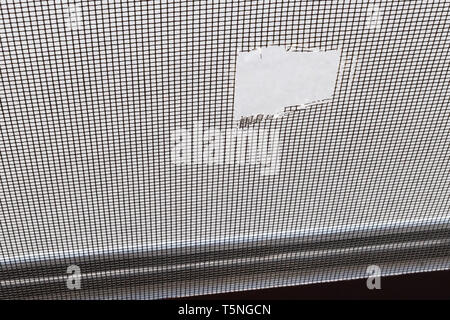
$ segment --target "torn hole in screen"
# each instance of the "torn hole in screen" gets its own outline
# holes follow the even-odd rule
[[[234,118],[238,120],[242,118],[258,115],[273,115],[277,116],[283,113],[285,107],[304,104],[332,98],[335,86],[339,66],[340,54],[338,50],[305,52],[289,51],[280,46],[271,46],[263,48],[258,48],[249,52],[239,52],[237,57],[234,104]]]

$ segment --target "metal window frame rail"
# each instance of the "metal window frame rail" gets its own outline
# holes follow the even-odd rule
[[[305,230],[301,232],[247,237],[181,244],[162,244],[141,248],[100,252],[64,253],[36,257],[21,257],[0,260],[0,299],[28,299],[44,294],[79,297],[100,290],[127,288],[134,285],[201,279],[213,279],[227,275],[256,275],[268,272],[283,272],[288,264],[290,270],[296,270],[300,273],[313,268],[317,272],[330,266],[341,267],[364,264],[366,265],[446,257],[450,257],[450,218],[442,218],[386,225],[368,226],[357,226],[324,230]],[[70,291],[67,286],[67,268],[71,265],[78,265],[81,271],[80,278],[82,285],[80,290]],[[414,268],[409,268],[409,272],[414,272]]]

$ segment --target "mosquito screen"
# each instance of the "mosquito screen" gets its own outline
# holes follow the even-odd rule
[[[116,299],[155,299],[366,277],[367,267],[375,265],[383,275],[450,269],[449,50],[450,3],[446,0],[404,1],[203,0],[199,1],[65,0],[43,1],[0,0],[0,102],[0,298]]]

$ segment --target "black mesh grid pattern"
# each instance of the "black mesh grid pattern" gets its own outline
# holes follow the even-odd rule
[[[450,3],[446,0],[424,1],[118,1],[8,1],[1,1],[0,150],[0,255],[2,299],[19,296],[66,298],[162,298],[364,277],[367,265],[378,264],[385,275],[449,268],[450,173],[449,158],[449,46]],[[341,50],[340,63],[333,98],[304,106],[286,106],[284,116],[233,120],[235,68],[237,53],[267,46],[283,46],[295,51]],[[273,175],[263,175],[259,163],[174,164],[171,160],[174,131],[180,128],[192,129],[196,122],[204,128],[254,130],[279,130],[280,171]],[[82,275],[80,291],[65,288],[68,265],[79,265]],[[373,6],[379,11],[379,19],[373,22]]]

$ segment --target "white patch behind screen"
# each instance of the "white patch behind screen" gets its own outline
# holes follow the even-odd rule
[[[272,46],[248,52],[240,52],[237,57],[235,87],[234,112],[235,119],[262,114],[267,115],[272,115],[283,111],[285,107],[299,105],[325,99],[332,98],[337,76],[340,55],[339,50],[311,52],[288,52],[284,47]]]

